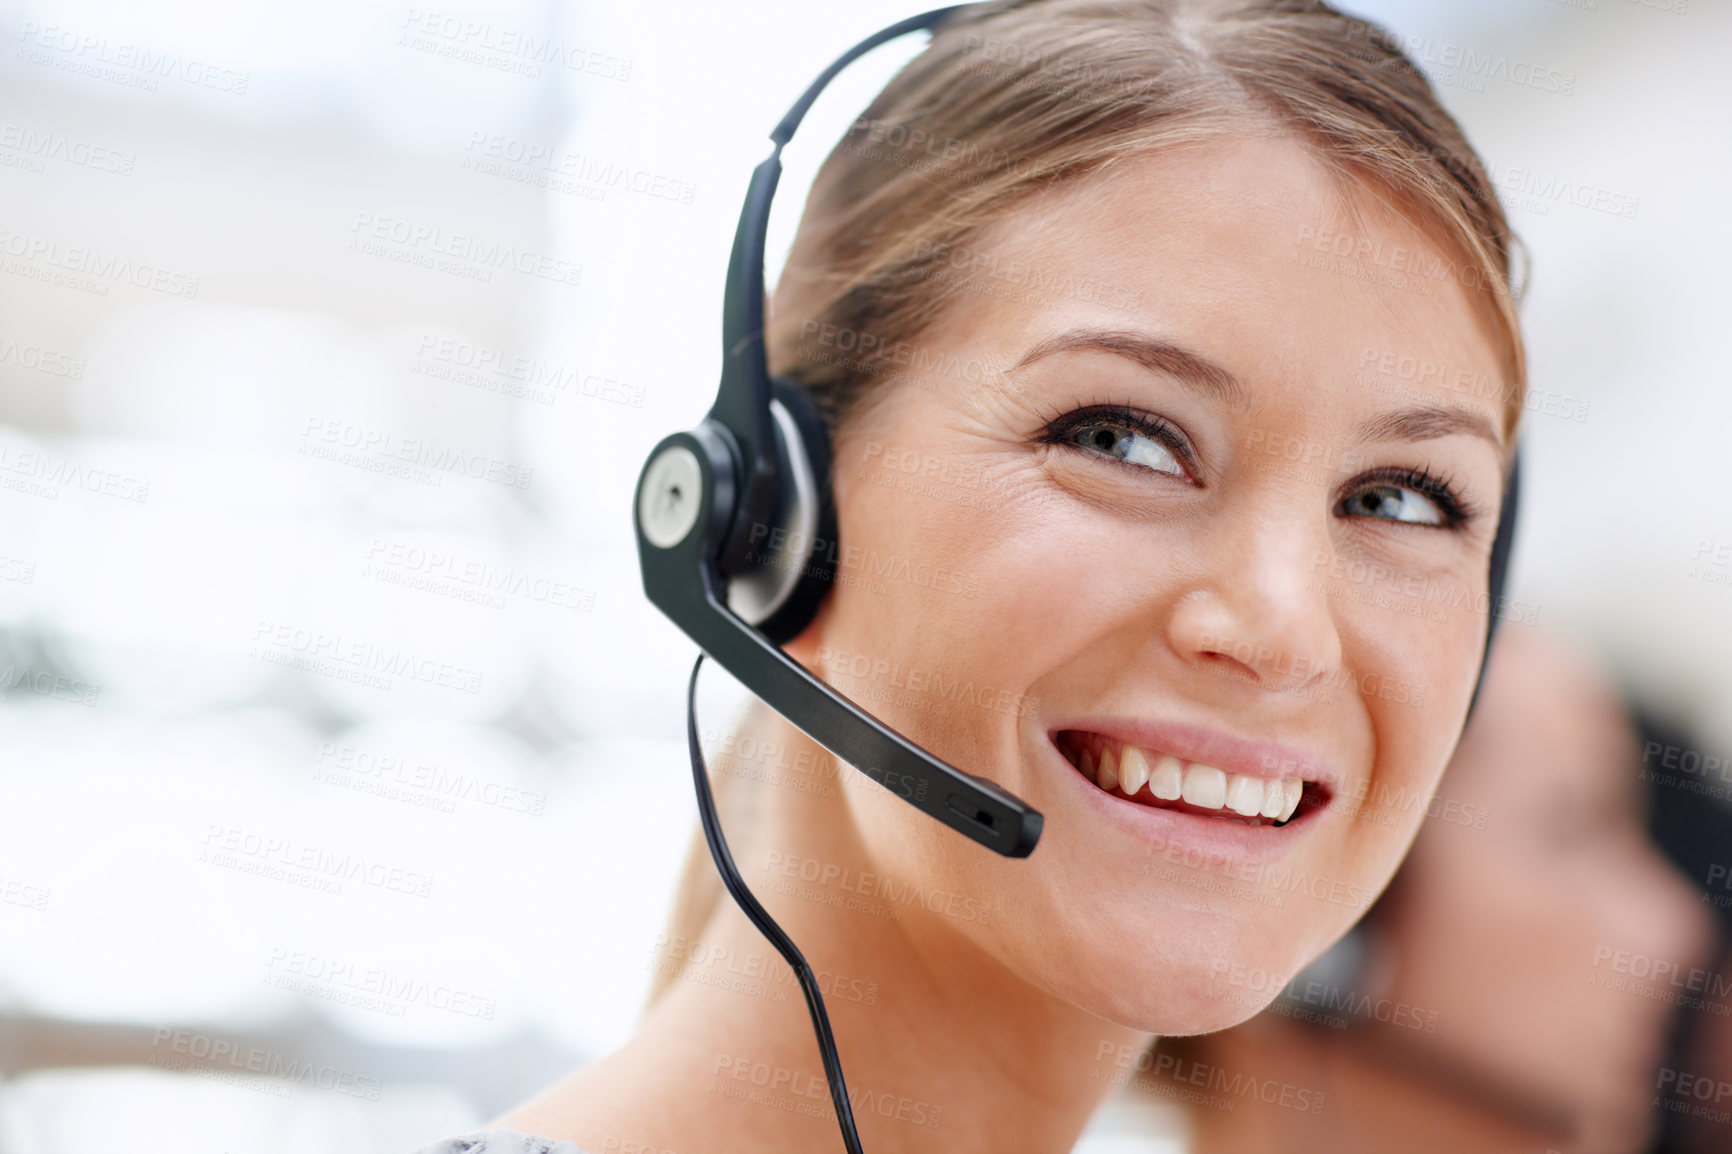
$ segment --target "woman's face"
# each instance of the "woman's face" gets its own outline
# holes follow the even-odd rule
[[[951,304],[836,439],[835,484],[842,544],[837,587],[790,651],[873,712],[955,765],[1000,783],[1045,814],[1041,843],[1026,861],[996,857],[870,786],[848,796],[878,871],[967,901],[923,903],[929,949],[970,942],[1039,988],[1122,1024],[1166,1034],[1214,1030],[1244,1019],[1357,918],[1396,869],[1459,731],[1481,654],[1489,553],[1502,484],[1502,411],[1491,331],[1451,261],[1411,225],[1339,186],[1297,142],[1251,135],[1128,161],[1025,206],[967,251],[944,254]]]

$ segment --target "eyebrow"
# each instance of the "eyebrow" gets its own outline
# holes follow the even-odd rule
[[[1228,403],[1241,405],[1247,398],[1247,390],[1235,376],[1214,361],[1172,342],[1132,332],[1076,328],[1042,341],[1029,350],[1014,368],[1020,369],[1038,360],[1066,351],[1087,350],[1107,352],[1130,360],[1150,370],[1163,373]]]
[[[1504,448],[1503,440],[1489,420],[1481,413],[1460,409],[1429,405],[1422,405],[1378,415],[1361,422],[1354,431],[1354,442],[1360,444],[1384,440],[1421,441],[1462,434],[1483,438],[1500,451]]]
[[[1244,404],[1249,391],[1231,372],[1209,359],[1176,343],[1134,332],[1076,328],[1043,340],[1031,348],[1014,367],[1018,370],[1046,357],[1073,350],[1101,351],[1124,357],[1150,370],[1164,373],[1230,404]],[[1378,415],[1361,422],[1354,431],[1355,444],[1387,440],[1423,441],[1461,434],[1482,438],[1501,451],[1505,442],[1484,414],[1444,406],[1422,405]]]

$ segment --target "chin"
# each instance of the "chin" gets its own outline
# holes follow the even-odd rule
[[[1309,944],[1291,939],[1286,918],[1256,916],[1253,909],[1225,910],[1198,899],[1188,887],[1176,895],[1164,885],[1135,892],[1129,885],[1115,894],[1104,889],[1097,900],[1024,923],[1040,935],[1024,944],[1040,954],[1041,981],[1055,996],[1118,1025],[1167,1037],[1208,1033],[1238,1025],[1262,1011],[1310,958]],[[1044,949],[1056,938],[1069,945],[1056,954]]]

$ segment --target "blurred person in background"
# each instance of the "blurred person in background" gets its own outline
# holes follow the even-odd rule
[[[1671,1050],[1651,1084],[1662,1127],[1655,1154],[1718,1154],[1732,1147],[1732,757],[1705,747],[1695,727],[1674,714],[1643,711],[1643,776],[1653,787],[1652,833],[1685,874],[1700,884],[1703,907],[1717,914],[1720,932],[1717,962],[1707,969],[1667,975],[1666,983],[1680,1008]],[[1651,973],[1644,986],[1654,985]]]
[[[1163,1040],[1135,1083],[1141,1096],[1185,1101],[1194,1154],[1369,1154],[1443,1152],[1614,1154],[1646,1150],[1656,1127],[1656,1084],[1678,995],[1665,976],[1700,974],[1710,955],[1715,921],[1700,895],[1648,838],[1637,728],[1609,682],[1570,648],[1528,628],[1502,633],[1489,665],[1482,701],[1428,809],[1430,816],[1401,870],[1359,928],[1291,982],[1271,1009],[1222,1034]],[[1691,1149],[1732,1149],[1732,1125],[1714,1126],[1721,1144]],[[1367,798],[1360,818],[1380,821],[1379,798]]]

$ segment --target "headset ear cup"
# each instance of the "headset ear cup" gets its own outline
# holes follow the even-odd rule
[[[1470,719],[1479,698],[1499,620],[1498,611],[1507,581],[1519,506],[1521,471],[1520,449],[1513,457],[1499,512],[1499,520],[1489,562],[1487,622],[1482,659],[1466,716]]]
[[[780,606],[756,627],[779,646],[800,633],[812,621],[831,585],[841,556],[837,533],[837,521],[832,488],[832,454],[830,430],[824,415],[800,387],[783,377],[773,377],[773,394],[790,416],[799,432],[800,444],[781,444],[785,455],[804,454],[817,489],[817,529],[810,542],[790,541],[801,548],[776,562],[799,571],[798,582]]]

